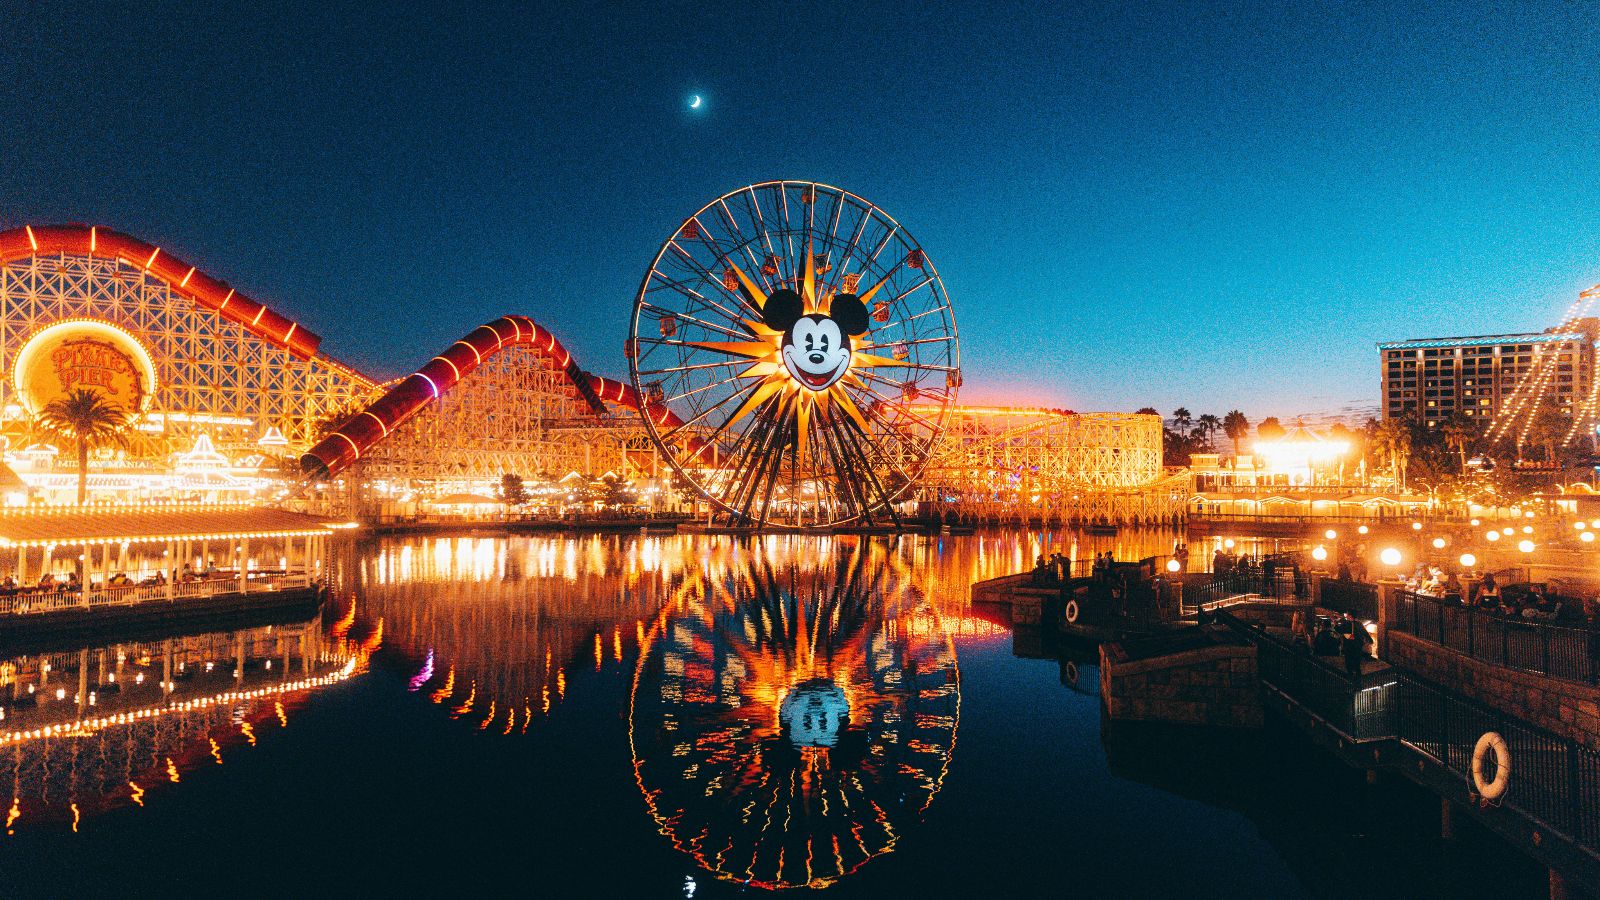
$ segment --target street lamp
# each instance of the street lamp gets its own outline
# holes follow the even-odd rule
[[[1367,525],[1360,525],[1357,530],[1360,535],[1365,535],[1369,533],[1369,529]]]
[[[1530,553],[1534,551],[1535,545],[1533,541],[1525,539],[1519,542],[1518,547],[1519,550],[1524,553]]]
[[[1501,537],[1501,533],[1497,531],[1490,531],[1484,536],[1490,543],[1498,541]]]
[[[1412,522],[1412,529],[1416,531],[1420,531],[1423,527],[1421,522]]]
[[[1470,553],[1465,553],[1460,556],[1459,561],[1462,567],[1467,570],[1474,568],[1477,562],[1476,557]]]
[[[1442,537],[1435,537],[1432,542],[1433,547],[1436,549],[1443,549],[1446,545],[1446,540]]]
[[[1329,540],[1334,540],[1337,538],[1337,534],[1336,530],[1332,529],[1328,529],[1325,533],[1325,538]]]
[[[1380,556],[1380,560],[1384,565],[1392,567],[1397,566],[1401,563],[1402,557],[1401,552],[1397,549],[1390,547],[1381,551]]]
[[[1586,531],[1580,534],[1580,540],[1586,543],[1592,543],[1596,540],[1594,531]]]
[[[1181,565],[1179,561],[1175,558],[1167,560],[1166,566],[1167,572],[1174,573],[1179,572]]]
[[[1319,545],[1312,550],[1311,554],[1313,559],[1319,562],[1326,560],[1328,555],[1326,548]]]

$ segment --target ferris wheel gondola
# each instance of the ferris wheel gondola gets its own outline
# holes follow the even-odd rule
[[[676,472],[736,523],[806,528],[899,518],[895,506],[908,498],[947,422],[961,381],[956,327],[948,296],[928,254],[897,221],[855,194],[815,182],[772,181],[743,188],[718,198],[689,216],[663,244],[640,286],[626,347],[633,387],[645,401],[645,426]]]

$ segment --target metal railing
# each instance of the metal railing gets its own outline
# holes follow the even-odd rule
[[[1294,569],[1286,567],[1274,570],[1270,576],[1262,569],[1239,570],[1216,576],[1208,583],[1194,588],[1185,588],[1182,613],[1188,616],[1202,611],[1211,612],[1241,603],[1291,604],[1301,602],[1309,597],[1309,582],[1306,576]]]
[[[1388,669],[1355,677],[1335,665],[1223,611],[1217,618],[1256,645],[1258,673],[1262,683],[1347,736],[1357,741],[1392,739],[1443,767],[1473,791],[1472,759],[1477,742],[1487,732],[1496,732],[1507,742],[1512,768],[1510,786],[1503,800],[1506,807],[1593,852],[1600,853],[1600,752],[1456,693],[1407,671]]]
[[[1485,733],[1495,731],[1507,741],[1513,769],[1504,804],[1593,851],[1600,852],[1600,753],[1496,710],[1474,702],[1408,673],[1400,678],[1392,697],[1391,719],[1400,742],[1429,757],[1471,785],[1472,781],[1472,757],[1477,740]]]
[[[1476,660],[1534,674],[1590,684],[1600,683],[1600,632],[1506,617],[1446,603],[1438,598],[1398,591],[1396,619],[1392,626],[1397,631],[1464,654]]]
[[[1335,612],[1346,613],[1359,620],[1374,621],[1379,618],[1378,609],[1379,599],[1377,585],[1352,580],[1324,579],[1320,585],[1320,605]]]
[[[1349,738],[1360,741],[1390,738],[1395,734],[1391,699],[1396,683],[1392,671],[1358,675],[1348,673],[1343,666],[1313,655],[1307,647],[1292,645],[1223,611],[1217,618],[1256,645],[1258,674],[1262,682],[1320,718]]]
[[[242,592],[238,577],[201,579],[164,584],[148,584],[92,587],[85,593],[81,588],[56,590],[27,589],[8,594],[0,594],[0,615],[19,615],[76,609],[84,609],[170,602]],[[263,572],[250,574],[244,593],[268,592],[312,587],[314,578],[306,573]]]

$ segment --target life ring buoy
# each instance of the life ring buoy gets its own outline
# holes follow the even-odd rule
[[[1075,686],[1079,679],[1079,669],[1074,661],[1068,660],[1065,666],[1065,674],[1069,685]]]
[[[1075,599],[1069,599],[1066,604],[1064,611],[1064,617],[1069,624],[1076,623],[1080,614],[1080,609]]]
[[[1507,793],[1512,765],[1507,741],[1498,733],[1491,731],[1483,734],[1476,743],[1472,756],[1471,771],[1474,787],[1485,802],[1492,802],[1500,799]],[[1494,755],[1495,773],[1492,781],[1484,776],[1488,755],[1492,751]]]

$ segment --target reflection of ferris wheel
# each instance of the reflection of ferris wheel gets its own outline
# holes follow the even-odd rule
[[[736,522],[812,528],[897,517],[893,504],[906,498],[945,427],[961,379],[956,328],[949,301],[931,259],[901,226],[874,205],[849,192],[811,182],[779,181],[749,186],[719,198],[686,219],[662,247],[643,281],[635,303],[627,349],[632,382],[643,402],[648,430],[678,473]]]
[[[629,734],[638,786],[661,833],[719,879],[770,889],[830,886],[888,851],[918,823],[943,785],[953,752],[960,711],[959,679],[953,645],[919,591],[872,552],[864,550],[811,569],[758,560],[685,582],[684,596],[660,616],[642,646],[629,711]]]

